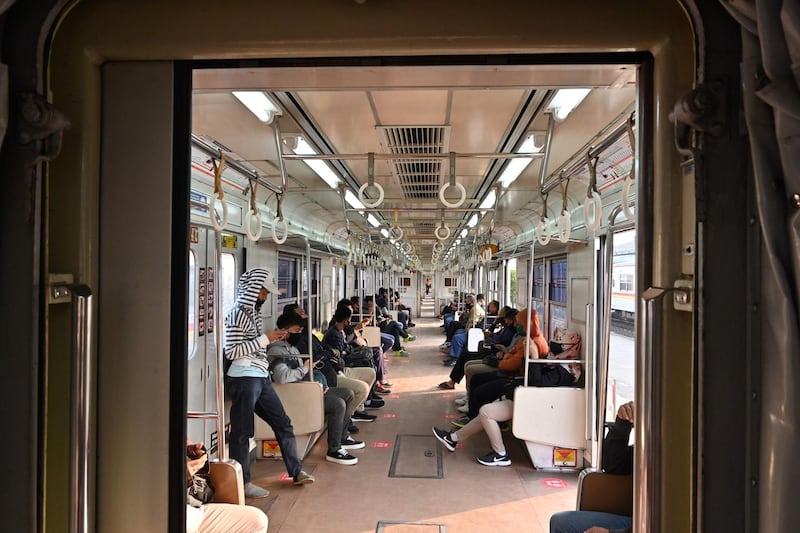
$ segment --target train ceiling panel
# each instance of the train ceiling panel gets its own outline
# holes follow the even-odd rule
[[[492,221],[491,205],[473,221],[474,208],[485,201],[514,159],[472,157],[468,155],[519,152],[524,141],[534,132],[534,150],[542,150],[548,126],[547,104],[559,88],[584,87],[593,89],[565,120],[556,122],[545,178],[557,177],[563,168],[573,168],[567,207],[577,211],[584,201],[589,180],[588,167],[574,169],[575,164],[601,136],[623,122],[635,107],[635,69],[629,66],[609,65],[539,66],[364,67],[210,69],[198,71],[194,75],[193,133],[217,140],[272,183],[280,186],[279,160],[275,142],[275,126],[257,119],[230,93],[234,90],[258,90],[273,98],[284,113],[278,120],[282,135],[306,140],[316,154],[359,154],[363,157],[324,161],[350,193],[350,203],[369,179],[366,153],[375,152],[374,180],[384,188],[385,198],[377,210],[346,213],[352,229],[364,241],[380,242],[380,230],[390,229],[396,216],[405,238],[427,264],[443,208],[438,189],[449,180],[450,166],[448,158],[412,159],[402,155],[456,153],[456,181],[465,187],[466,199],[461,209],[445,209],[445,220],[454,240],[466,228],[469,242],[478,234],[484,239]],[[290,218],[299,212],[320,215],[303,217],[302,225],[346,242],[346,225],[338,190],[311,168],[309,161],[287,160],[288,188],[284,205],[299,208],[288,212]],[[511,242],[535,226],[542,210],[539,182],[542,158],[533,158],[510,184],[497,190],[492,240]],[[605,195],[630,171],[632,159],[627,137],[622,137],[603,154],[598,165],[598,186]],[[547,214],[558,215],[562,204],[560,188],[551,186]],[[382,223],[378,228],[366,221],[369,214]],[[268,201],[266,186],[261,189],[259,202]],[[365,199],[375,199],[374,189],[369,188]],[[393,154],[401,157],[387,160],[384,154]],[[572,218],[582,224],[582,213]],[[452,201],[453,188],[448,189],[447,197]]]

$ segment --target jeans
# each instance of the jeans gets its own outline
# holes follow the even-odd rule
[[[324,395],[324,410],[327,420],[328,444],[328,451],[335,451],[341,448],[342,440],[348,436],[347,429],[350,422],[350,418],[353,414],[355,409],[354,399],[354,395],[352,391],[346,388],[340,387],[331,387]]]
[[[245,484],[250,481],[249,439],[253,437],[255,429],[254,413],[263,419],[272,429],[277,439],[288,474],[293,477],[299,473],[302,467],[298,452],[292,425],[269,378],[245,377],[228,377],[226,383],[232,399],[230,414],[231,429],[230,440],[230,456],[241,464],[243,471]]]
[[[391,334],[380,332],[381,343],[381,347],[384,353],[392,349],[394,342],[394,338]]]
[[[463,348],[467,342],[468,336],[467,332],[463,332],[455,334],[452,338],[449,355],[454,358],[459,357],[461,353]]]
[[[582,533],[586,530],[594,526],[603,527],[612,530],[620,530],[632,527],[632,518],[627,516],[599,512],[585,511],[565,511],[554,514],[551,518],[550,523],[550,533]]]

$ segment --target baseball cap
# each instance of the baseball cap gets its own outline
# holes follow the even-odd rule
[[[280,294],[280,290],[276,283],[273,275],[270,270],[266,270],[266,276],[263,282],[262,286],[267,289],[271,293],[276,294]]]

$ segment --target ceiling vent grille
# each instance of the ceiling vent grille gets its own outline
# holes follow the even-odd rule
[[[376,126],[383,152],[398,155],[441,154],[449,152],[450,126]],[[400,157],[388,162],[393,176],[397,179],[406,198],[413,199],[437,199],[443,173],[448,167],[448,161],[442,158],[420,159],[404,159]]]

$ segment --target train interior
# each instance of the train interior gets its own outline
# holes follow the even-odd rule
[[[10,531],[182,531],[187,527],[186,440],[203,441],[224,468],[229,414],[223,386],[222,339],[241,273],[256,266],[271,270],[279,287],[262,306],[263,328],[273,329],[286,306],[297,304],[309,312],[305,335],[323,333],[340,298],[366,297],[391,286],[410,311],[414,338],[386,351],[388,391],[373,423],[356,422],[357,465],[334,464],[327,459],[322,389],[313,381],[275,385],[291,416],[304,466],[317,482],[299,488],[288,480],[269,426],[255,419],[253,480],[271,495],[243,501],[266,512],[271,532],[547,531],[551,514],[583,505],[580,472],[599,467],[604,433],[619,406],[636,400],[632,474],[620,513],[631,517],[634,531],[792,531],[800,517],[792,495],[798,469],[797,320],[797,108],[798,14],[794,2],[698,2],[690,0],[591,2],[304,0],[279,5],[260,1],[0,0],[0,265],[0,308],[8,335],[0,391],[7,428],[5,527]],[[492,441],[481,431],[449,451],[431,429],[451,427],[463,413],[464,380],[448,385],[452,361],[438,315],[450,301],[462,313],[471,292],[514,308],[535,310],[545,339],[564,334],[581,341],[570,365],[571,387],[522,387],[501,437],[512,464],[487,467],[477,461]],[[242,504],[239,481],[227,486]]]
[[[405,344],[406,356],[387,351],[393,389],[375,424],[359,424],[357,437],[367,445],[355,467],[326,464],[324,435],[304,411],[287,404],[306,463],[319,479],[319,487],[303,492],[287,483],[274,438],[266,424],[258,423],[252,451],[260,482],[273,493],[265,500],[248,499],[270,515],[270,531],[299,531],[306,527],[348,531],[411,527],[457,531],[516,530],[524,520],[533,531],[547,531],[551,513],[575,507],[579,470],[597,465],[597,425],[613,421],[617,406],[634,399],[635,291],[635,173],[637,64],[574,65],[456,66],[269,68],[205,68],[193,72],[191,119],[191,213],[189,268],[189,413],[217,412],[218,312],[225,316],[234,304],[236,281],[245,268],[265,264],[276,268],[282,293],[269,298],[266,325],[271,327],[284,306],[296,303],[308,309],[313,330],[324,333],[339,298],[375,295],[380,287],[393,287],[413,313],[415,342]],[[447,349],[441,350],[440,309],[452,299],[463,307],[463,293],[479,293],[519,310],[531,305],[539,315],[543,334],[550,339],[558,329],[578,332],[587,376],[562,400],[560,390],[546,389],[525,407],[520,399],[516,429],[506,428],[513,467],[493,473],[475,460],[486,440],[463,444],[453,457],[437,443],[430,431],[463,416],[454,400],[463,394],[463,384],[450,391],[436,387],[449,373]],[[339,530],[328,521],[346,510],[327,497],[337,484],[353,475],[367,488],[358,509]],[[218,422],[189,419],[189,440],[218,443]],[[295,388],[285,402],[305,405],[293,383],[278,389]],[[611,280],[611,291],[601,291],[604,267]],[[540,401],[555,405],[552,413],[536,408]],[[594,312],[608,298],[611,309]],[[604,335],[610,340],[608,354],[602,350]],[[603,411],[595,400],[602,386]],[[611,254],[612,263],[605,267],[603,254]]]

